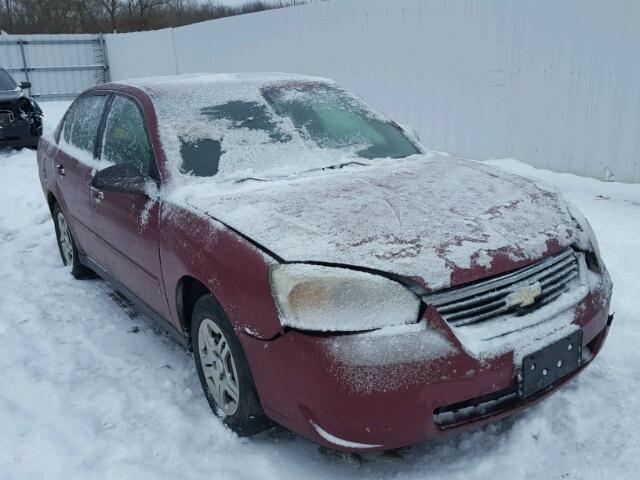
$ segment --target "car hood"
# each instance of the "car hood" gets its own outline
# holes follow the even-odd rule
[[[21,91],[17,89],[13,89],[15,90],[0,90],[0,102],[6,102],[16,100],[22,96],[22,91]]]
[[[372,269],[413,279],[429,290],[445,288],[516,268],[561,250],[573,242],[575,233],[572,219],[560,195],[535,182],[478,162],[431,154],[400,160],[379,160],[374,166],[352,167],[285,180],[246,185],[232,192],[187,195],[186,200],[190,205],[238,231],[287,261],[322,262]]]

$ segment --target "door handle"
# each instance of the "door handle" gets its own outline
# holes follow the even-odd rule
[[[104,199],[104,194],[102,191],[98,190],[93,187],[91,187],[91,194],[94,199],[95,199],[96,203],[101,203]]]
[[[61,164],[56,164],[55,167],[57,171],[57,173],[61,176],[65,176],[66,172],[63,165]]]

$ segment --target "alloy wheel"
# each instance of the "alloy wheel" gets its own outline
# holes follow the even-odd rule
[[[61,249],[65,265],[73,265],[73,246],[71,234],[67,221],[62,212],[58,212],[57,219],[59,233],[59,237]]]
[[[208,389],[218,407],[227,417],[235,414],[238,409],[240,394],[238,378],[235,362],[226,337],[218,326],[212,319],[204,318],[200,324],[198,334],[198,354]]]

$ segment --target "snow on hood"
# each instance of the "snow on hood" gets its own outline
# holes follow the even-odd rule
[[[429,153],[402,160],[377,160],[369,167],[352,167],[335,171],[299,176],[293,179],[254,183],[226,190],[213,183],[206,189],[203,184],[182,187],[173,200],[187,204],[225,223],[288,261],[328,262],[374,269],[412,278],[420,278],[425,286],[433,290],[453,286],[452,273],[457,269],[480,267],[488,270],[496,253],[507,254],[512,261],[537,260],[547,254],[550,242],[566,247],[575,241],[573,223],[561,196],[528,179],[504,172],[482,163]]]

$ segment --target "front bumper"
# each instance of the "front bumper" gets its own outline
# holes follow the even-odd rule
[[[479,355],[466,348],[454,330],[431,308],[427,308],[420,323],[429,327],[422,333],[416,331],[392,341],[373,340],[366,354],[370,358],[363,358],[358,346],[350,343],[350,335],[313,335],[292,330],[274,340],[264,341],[245,335],[241,337],[265,413],[275,421],[303,436],[329,448],[349,452],[382,451],[437,438],[490,422],[511,414],[545,396],[576,375],[589,364],[601,349],[609,328],[609,304],[611,288],[609,283],[598,292],[590,292],[572,311],[573,318],[566,325],[582,329],[583,359],[581,367],[561,379],[549,388],[526,399],[517,396],[519,353],[512,350],[490,355]],[[421,341],[420,336],[435,333],[447,339],[448,349],[439,344],[428,344],[420,359],[412,359],[401,352],[406,342]]]
[[[32,123],[22,122],[17,122],[13,124],[0,126],[0,147],[36,147],[39,139],[42,134],[42,125],[41,121]]]

